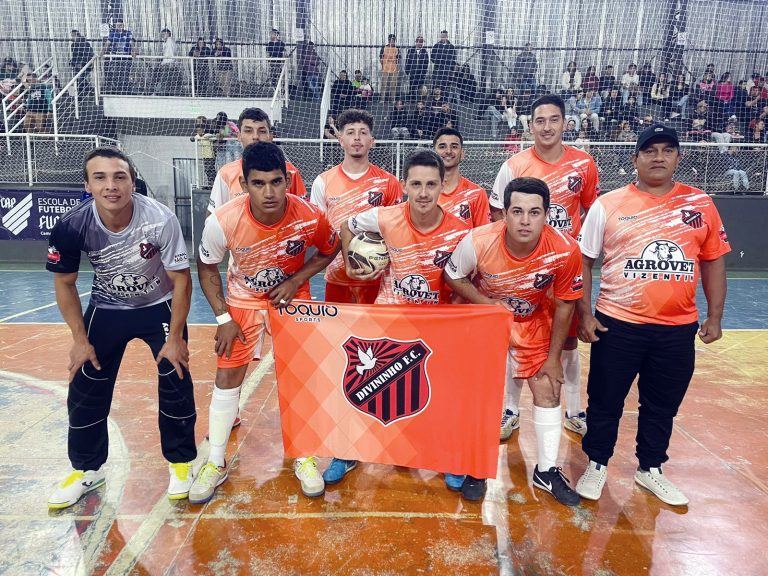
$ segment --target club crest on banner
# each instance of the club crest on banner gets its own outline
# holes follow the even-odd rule
[[[386,426],[398,420],[414,416],[426,408],[430,401],[431,389],[426,364],[433,351],[422,340],[410,341],[400,341],[387,338],[367,339],[350,336],[342,346],[346,356],[346,367],[344,373],[343,390],[346,398],[354,408],[377,419]]]

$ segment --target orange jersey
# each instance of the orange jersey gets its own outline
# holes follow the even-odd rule
[[[517,367],[517,372],[514,377],[525,378],[534,374],[547,358],[552,330],[552,295],[561,300],[578,300],[583,295],[582,260],[578,245],[573,238],[547,225],[543,229],[539,244],[527,258],[519,259],[510,254],[505,242],[506,226],[503,220],[494,223],[471,230],[457,247],[446,268],[447,274],[454,279],[468,277],[476,272],[474,282],[480,292],[487,297],[506,301],[514,311],[515,321],[510,336],[510,352]]]
[[[669,325],[682,325],[698,321],[695,300],[700,260],[713,260],[731,251],[719,213],[708,195],[700,190],[677,182],[671,191],[660,197],[642,191],[632,184],[601,196],[590,211],[584,224],[581,245],[584,256],[595,258],[604,253],[597,309],[610,316],[627,322]]]
[[[473,228],[489,223],[490,211],[488,197],[485,190],[478,185],[461,176],[459,183],[453,191],[441,193],[438,202],[440,206],[457,217],[470,223]]]
[[[543,180],[548,185],[550,192],[550,204],[548,222],[550,226],[578,238],[581,227],[581,208],[587,211],[594,202],[598,194],[598,169],[591,155],[574,147],[563,145],[565,152],[561,159],[554,165],[539,158],[533,146],[509,158],[502,166],[496,178],[490,197],[490,206],[503,210],[503,194],[508,183],[516,177],[533,177]]]
[[[208,210],[211,212],[233,198],[244,195],[240,181],[242,174],[242,159],[237,160],[223,165],[219,170],[215,178],[211,191]],[[291,163],[286,160],[286,169],[291,178],[291,184],[287,191],[289,193],[307,199],[307,193],[306,188],[298,169]]]
[[[349,219],[348,224],[354,235],[365,231],[379,233],[386,243],[390,258],[390,263],[385,272],[376,304],[442,304],[449,303],[450,290],[443,280],[443,270],[455,248],[471,227],[469,223],[444,211],[442,222],[432,231],[426,234],[417,230],[412,223],[409,204],[405,203],[395,206],[371,209]]]
[[[358,179],[351,179],[339,165],[317,176],[312,186],[311,202],[325,212],[334,229],[339,232],[342,222],[373,207],[396,205],[401,202],[403,194],[400,184],[396,177],[376,166],[370,164],[368,171]],[[379,280],[364,282],[350,279],[347,275],[343,257],[340,253],[326,270],[325,277],[327,282],[350,286],[359,286],[377,284]]]
[[[216,209],[206,221],[199,249],[200,260],[207,264],[217,264],[223,261],[229,250],[230,257],[227,279],[227,290],[226,301],[230,306],[249,309],[267,309],[269,291],[303,267],[307,248],[314,245],[321,254],[332,254],[338,246],[338,235],[322,212],[298,196],[288,195],[286,212],[279,222],[271,226],[267,226],[257,221],[250,211],[249,196],[240,196]],[[310,299],[309,283],[305,282],[296,293],[295,298]]]

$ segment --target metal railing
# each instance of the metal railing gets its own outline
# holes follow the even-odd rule
[[[78,80],[83,76],[89,73],[96,60],[96,56],[94,56],[79,70],[52,100],[53,131],[57,143],[59,138],[58,122],[59,114],[59,102],[64,95],[69,94],[70,89],[73,89],[74,107],[75,118],[80,120],[79,105],[80,96],[78,86]]]
[[[30,89],[23,81],[17,84],[2,100],[2,106],[5,131],[8,133],[14,132],[24,121],[24,115],[22,115],[16,123],[11,126],[9,123],[15,116],[21,113],[25,108],[25,98]],[[52,57],[50,57],[32,71],[42,81],[49,81],[53,91],[55,88],[51,67]],[[10,147],[10,140],[6,140],[6,144]]]

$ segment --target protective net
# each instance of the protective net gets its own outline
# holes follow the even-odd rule
[[[565,138],[592,146],[605,189],[632,176],[625,154],[638,131],[651,120],[667,120],[692,144],[687,150],[690,177],[712,192],[734,191],[732,169],[745,172],[750,193],[766,192],[766,160],[764,118],[768,116],[768,91],[762,78],[768,67],[768,37],[764,32],[768,4],[761,0],[632,0],[559,0],[543,3],[532,0],[274,0],[131,0],[10,0],[0,4],[0,58],[5,58],[0,76],[3,104],[0,180],[7,182],[77,182],[80,154],[105,139],[116,139],[132,156],[153,194],[170,204],[189,203],[190,189],[211,184],[204,162],[219,164],[239,154],[232,123],[246,106],[262,107],[270,116],[287,153],[309,183],[322,170],[342,158],[326,122],[347,107],[367,108],[374,116],[379,144],[372,154],[373,161],[397,173],[404,154],[446,124],[459,128],[470,145],[465,170],[487,186],[503,158],[529,141],[530,102],[538,95],[552,91],[564,96],[572,126]]]

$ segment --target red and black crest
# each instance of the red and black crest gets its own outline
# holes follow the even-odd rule
[[[47,250],[47,261],[52,264],[56,264],[61,260],[61,255],[59,251],[53,246],[49,246]]]
[[[582,275],[578,275],[573,278],[571,289],[573,292],[577,292],[583,289],[583,277]]]
[[[439,268],[444,269],[450,258],[453,252],[449,251],[436,250],[435,255],[433,262],[435,266]]]
[[[463,219],[468,220],[471,218],[471,214],[469,205],[466,203],[462,203],[459,207],[459,216]]]
[[[581,192],[583,185],[583,181],[582,177],[577,175],[578,176],[568,176],[568,188],[572,193],[577,194]]]
[[[288,240],[287,242],[286,253],[291,256],[298,256],[304,251],[305,247],[305,240]]]
[[[548,274],[536,273],[533,285],[535,289],[544,289],[551,285],[554,279],[554,275]]]
[[[158,253],[158,248],[150,243],[140,243],[140,256],[144,259],[150,259]]]
[[[719,236],[722,242],[727,243],[729,242],[727,234],[724,227],[721,227],[719,231]]]
[[[693,228],[697,229],[702,227],[703,223],[702,213],[698,211],[687,210],[683,209],[681,213],[683,223]]]
[[[386,426],[398,420],[413,416],[423,410],[429,403],[431,391],[428,375],[426,369],[426,362],[433,351],[422,341],[399,341],[386,338],[366,339],[350,336],[343,346],[347,359],[343,385],[345,397],[358,410],[375,418]]]
[[[379,191],[368,191],[368,203],[372,206],[377,207],[381,205],[383,200],[383,192]]]

